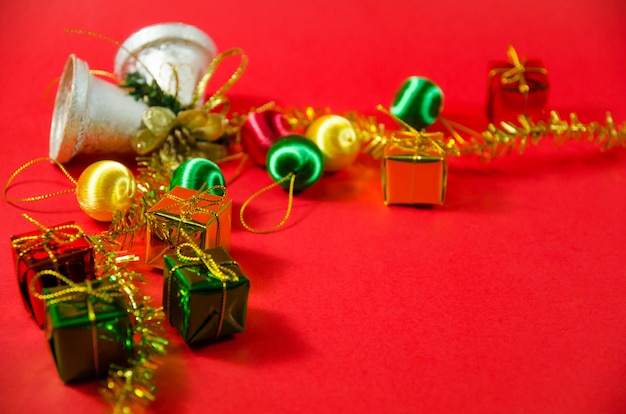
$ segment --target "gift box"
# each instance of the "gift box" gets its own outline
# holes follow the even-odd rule
[[[416,147],[392,143],[385,146],[382,164],[382,176],[384,200],[385,204],[432,205],[442,205],[445,197],[447,174],[447,161],[445,155],[434,151],[423,151]]]
[[[547,107],[549,91],[549,83],[547,71],[543,66],[542,61],[537,59],[525,61],[520,61],[514,49],[510,47],[508,53],[511,61],[501,61],[491,62],[489,68],[489,86],[488,91],[487,114],[489,121],[493,123],[498,123],[502,121],[517,121],[519,115],[525,115],[536,121],[544,119],[547,115]]]
[[[125,367],[129,365],[129,360],[133,355],[133,332],[131,322],[125,307],[123,295],[119,291],[119,285],[106,281],[94,281],[91,285],[79,284],[72,285],[73,292],[69,292],[67,286],[63,286],[44,290],[44,294],[52,298],[46,308],[45,332],[59,375],[64,383],[69,383],[102,378],[106,376],[111,365]],[[97,291],[96,295],[89,293],[89,289]]]
[[[177,330],[188,345],[196,345],[213,341],[217,339],[244,331],[248,296],[250,285],[245,275],[223,247],[219,247],[203,251],[204,259],[189,260],[176,255],[165,255],[163,301],[164,311],[173,327]],[[204,263],[208,260],[213,261],[208,266]]]
[[[29,287],[34,276],[42,270],[55,270],[74,282],[81,282],[87,279],[95,279],[93,246],[85,236],[81,228],[73,223],[66,223],[50,228],[45,228],[11,237],[18,286],[25,306],[37,324],[42,328],[45,320],[44,302],[33,296]],[[43,276],[37,280],[34,287],[36,292],[41,293],[43,289],[64,284],[59,279],[49,276]]]
[[[230,242],[232,207],[232,200],[224,195],[219,196],[208,193],[211,189],[204,191],[199,191],[176,186],[167,193],[147,212],[147,235],[146,264],[158,268],[163,269],[163,255],[174,253],[177,245],[181,243],[181,230],[185,231],[200,248],[206,249],[220,246],[230,250]]]

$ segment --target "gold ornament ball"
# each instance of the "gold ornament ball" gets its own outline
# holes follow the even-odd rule
[[[339,115],[329,114],[320,117],[311,123],[306,132],[306,136],[317,144],[323,155],[324,159],[324,171],[337,171],[345,168],[354,162],[359,153],[360,147],[360,142],[354,128],[349,120]]]
[[[92,218],[99,221],[107,222],[112,220],[114,212],[127,210],[130,205],[135,194],[136,184],[132,172],[124,165],[116,161],[105,160],[93,163],[84,170],[77,181],[76,194],[81,209]]]

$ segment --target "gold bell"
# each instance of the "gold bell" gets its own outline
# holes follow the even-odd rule
[[[196,27],[181,23],[162,23],[145,27],[136,32],[124,41],[116,54],[114,64],[114,73],[121,80],[125,79],[127,74],[133,72],[139,72],[150,82],[154,79],[163,91],[176,97],[184,106],[188,106],[192,101],[195,89],[204,72],[217,53],[215,44],[208,35]],[[198,105],[204,102],[202,96]]]
[[[79,153],[133,153],[130,139],[141,127],[143,113],[148,107],[145,103],[137,101],[118,86],[92,75],[86,62],[71,54],[67,60],[59,82],[51,124],[49,157],[63,164]]]

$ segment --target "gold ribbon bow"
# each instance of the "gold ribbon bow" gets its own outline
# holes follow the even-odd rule
[[[90,280],[85,280],[84,283],[76,283],[55,270],[44,270],[37,273],[30,282],[29,288],[33,296],[41,300],[45,300],[48,305],[91,297],[95,297],[108,303],[112,303],[118,297],[123,297],[126,295],[119,290],[118,284],[114,283],[104,284],[94,289]],[[46,275],[53,276],[67,285],[51,293],[44,294],[37,292],[35,284],[38,279]],[[89,315],[90,320],[95,320],[95,315]]]
[[[194,92],[192,101],[188,108],[176,114],[168,108],[154,106],[147,109],[142,116],[142,122],[145,127],[138,131],[131,139],[131,144],[138,154],[143,155],[162,147],[170,133],[177,128],[183,128],[188,136],[177,135],[179,144],[186,147],[187,154],[184,158],[199,157],[210,155],[211,151],[216,152],[215,141],[225,133],[228,122],[225,116],[229,106],[229,101],[225,94],[228,89],[239,79],[247,65],[247,57],[240,48],[235,48],[225,51],[214,58],[200,80]],[[225,59],[233,55],[241,55],[241,63],[229,78],[204,104],[200,109],[195,109],[201,98],[205,96],[207,87],[217,68]],[[210,112],[222,105],[224,106],[221,112]],[[183,142],[186,138],[190,143]],[[189,147],[194,146],[196,150]]]
[[[93,355],[94,365],[96,376],[100,376],[100,371],[98,353],[98,333],[96,325],[96,317],[91,298],[95,297],[107,303],[113,303],[116,298],[127,296],[120,290],[120,286],[116,283],[104,284],[95,289],[90,280],[85,280],[84,283],[75,283],[71,280],[58,272],[51,270],[44,270],[36,274],[31,281],[29,288],[32,294],[38,299],[45,300],[48,306],[64,302],[80,300],[85,300],[87,305],[88,317],[91,324]],[[53,276],[65,283],[67,285],[51,293],[41,294],[37,291],[35,284],[38,279],[46,275]]]
[[[387,142],[390,144],[394,145],[408,151],[413,151],[417,154],[434,154],[442,156],[446,156],[449,149],[444,140],[443,134],[439,132],[428,133],[423,131],[399,131],[391,134],[391,135]]]
[[[12,241],[12,247],[18,251],[18,255],[21,257],[37,249],[44,249],[52,262],[56,265],[57,260],[50,246],[53,243],[60,245],[72,243],[86,235],[80,226],[73,224],[67,224],[48,228],[26,214],[22,215],[29,221],[34,224],[40,229],[41,233],[36,235],[18,237]],[[75,233],[68,231],[70,230],[76,231]]]
[[[445,140],[442,132],[427,132],[423,130],[418,131],[406,122],[392,114],[389,110],[379,104],[377,109],[392,118],[402,126],[404,130],[391,132],[390,136],[385,141],[385,146],[390,145],[395,145],[407,150],[422,153],[435,154],[440,156],[459,155],[459,148],[456,141],[452,139]],[[442,118],[439,119],[444,122]]]
[[[212,206],[222,204],[226,198],[227,191],[225,186],[214,186],[207,189],[201,189],[194,195],[188,198],[182,198],[170,193],[167,193],[163,196],[176,202],[171,205],[162,208],[156,211],[166,211],[178,209],[182,220],[190,220],[195,213],[203,213],[212,214],[217,217],[213,211],[206,208],[206,206]],[[214,199],[209,199],[203,197],[207,194],[214,190],[221,190],[222,195]],[[205,204],[201,208],[201,203]]]
[[[181,230],[181,234],[186,241],[177,246],[176,252],[179,259],[185,263],[176,266],[172,269],[172,273],[179,268],[186,266],[199,265],[204,265],[208,270],[208,277],[216,279],[223,283],[228,282],[234,282],[239,280],[237,274],[231,269],[226,266],[236,265],[237,263],[233,261],[224,262],[219,264],[213,259],[211,255],[202,250],[187,234],[184,230]],[[193,252],[193,255],[186,254],[182,251],[186,248],[190,248]]]
[[[497,74],[501,74],[501,80],[502,84],[518,84],[518,89],[520,93],[527,94],[530,89],[525,77],[525,73],[530,72],[536,72],[546,74],[547,72],[544,68],[538,67],[526,67],[526,59],[520,59],[515,49],[512,45],[508,45],[507,54],[513,67],[509,69],[494,69],[490,71],[490,76],[493,76]]]

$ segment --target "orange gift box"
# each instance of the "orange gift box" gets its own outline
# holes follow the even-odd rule
[[[421,153],[417,150],[389,143],[385,148],[382,166],[382,176],[384,199],[385,204],[434,205],[441,205],[444,201],[446,188],[447,170],[447,161],[444,155],[437,154]]]
[[[146,264],[156,268],[164,269],[163,256],[167,254],[176,254],[176,247],[181,243],[188,240],[183,240],[180,230],[184,230],[194,243],[204,250],[221,246],[228,250],[230,249],[230,241],[232,214],[232,200],[225,196],[210,195],[209,190],[201,191],[179,187],[175,187],[165,195],[147,212],[147,223]]]

